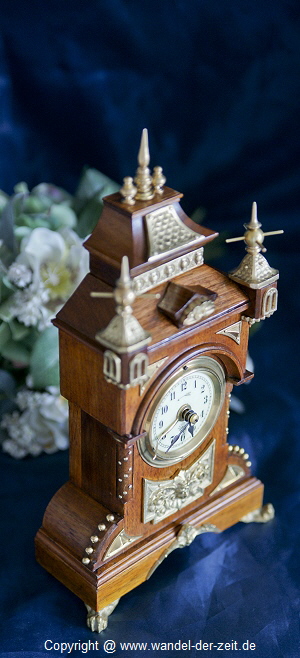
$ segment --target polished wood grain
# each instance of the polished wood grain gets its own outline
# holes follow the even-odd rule
[[[205,505],[194,507],[193,511],[180,515],[176,522],[167,525],[163,531],[156,532],[150,537],[131,545],[131,547],[102,565],[94,571],[82,565],[71,550],[53,538],[44,528],[40,530],[36,538],[36,550],[37,558],[41,565],[56,577],[81,599],[95,610],[99,610],[134,588],[146,580],[150,571],[157,561],[174,540],[183,523],[192,525],[196,527],[209,523],[215,526],[217,530],[221,531],[234,524],[251,511],[257,509],[262,505],[263,487],[260,481],[255,478],[247,478]],[[194,541],[201,541],[200,537]]]

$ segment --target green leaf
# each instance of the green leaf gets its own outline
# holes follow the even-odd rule
[[[200,225],[202,224],[202,223],[205,219],[207,212],[206,214],[206,209],[200,206],[201,207],[196,208],[191,215],[191,219],[196,223]]]
[[[87,236],[92,232],[101,216],[103,205],[102,201],[97,199],[98,198],[93,198],[88,201],[85,206],[80,213],[79,217],[76,231],[81,238],[85,238]]]
[[[1,352],[3,357],[9,360],[9,361],[17,363],[19,367],[22,366],[24,367],[28,365],[30,360],[30,353],[20,342],[16,342],[11,339],[3,346]]]
[[[24,226],[32,230],[38,227],[44,227],[49,228],[49,220],[48,215],[44,213],[38,214],[27,214],[23,212],[18,215],[16,219],[16,223],[18,227]]]
[[[47,204],[42,201],[44,200],[40,198],[31,194],[24,200],[24,204],[23,208],[25,213],[30,213],[28,214],[37,213],[42,213],[46,211],[49,207],[49,203]]]
[[[12,395],[14,392],[16,387],[16,383],[15,379],[12,374],[6,371],[7,370],[0,369],[0,392],[3,393],[8,396]]]
[[[8,195],[2,190],[0,190],[0,210],[1,212],[6,205],[9,199]]]
[[[73,203],[74,209],[79,219],[77,227],[77,231],[80,237],[86,237],[92,231],[100,217],[103,205],[102,202],[103,197],[113,193],[119,189],[119,185],[100,172],[94,169],[85,169],[78,187]]]
[[[29,194],[29,191],[28,186],[26,182],[23,181],[18,183],[14,186],[14,193],[16,194],[20,194],[24,195]]]
[[[68,205],[64,204],[53,204],[50,211],[49,218],[49,222],[51,222],[51,227],[54,231],[62,227],[67,227],[74,228],[77,223],[77,218],[75,213]]]
[[[74,203],[81,201],[81,207],[84,202],[93,197],[100,194],[102,199],[103,196],[117,192],[120,186],[109,178],[94,168],[85,168],[83,171],[77,190],[76,190]]]
[[[20,226],[15,228],[15,237],[19,240],[20,240],[24,237],[25,237],[31,233],[31,229],[29,227],[25,226]]]
[[[0,310],[2,305],[16,290],[16,288],[11,281],[10,282],[6,275],[4,275],[2,279],[1,281],[0,279]],[[1,314],[0,317],[1,319]]]
[[[1,351],[3,346],[7,343],[11,336],[11,333],[8,324],[4,322],[3,321],[0,325],[0,353]]]
[[[28,327],[14,319],[9,322],[9,325],[11,332],[13,340],[18,341],[23,340],[28,334],[30,330],[29,327]]]
[[[46,183],[41,183],[34,187],[31,192],[31,196],[38,197],[42,202],[46,208],[50,208],[54,202],[58,204],[66,202],[71,203],[72,197],[68,192],[62,188],[56,186],[52,184]]]
[[[12,319],[13,315],[11,308],[11,300],[12,299],[8,298],[0,305],[0,319],[4,321],[4,322],[8,322]]]
[[[58,340],[58,331],[52,326],[43,331],[39,336],[33,348],[30,359],[30,372],[33,382],[33,387],[38,388],[45,388],[48,386],[59,386],[59,363]]]
[[[1,217],[0,230],[0,238],[3,242],[5,246],[12,254],[16,254],[16,243],[14,233],[15,212],[14,211],[14,197],[4,206]]]

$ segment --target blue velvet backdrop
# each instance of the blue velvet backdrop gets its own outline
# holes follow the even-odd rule
[[[300,151],[299,120],[300,88],[300,9],[297,0],[165,0],[161,2],[54,0],[0,1],[0,31],[0,187],[11,194],[15,182],[26,180],[30,187],[44,180],[74,191],[83,165],[93,166],[117,181],[135,172],[140,131],[148,126],[153,164],[163,165],[169,185],[185,193],[183,205],[188,213],[200,205],[206,210],[205,224],[214,229],[240,235],[243,222],[248,220],[252,199],[256,199],[264,230],[285,228],[285,236],[268,238],[268,260],[281,271],[279,311],[251,338],[250,351],[255,363],[255,380],[238,392],[247,407],[244,416],[231,416],[230,441],[245,447],[252,460],[254,473],[266,483],[266,499],[276,506],[276,519],[266,525],[238,525],[221,534],[200,536],[190,547],[174,552],[147,583],[125,596],[110,619],[109,628],[99,638],[85,628],[83,604],[34,562],[33,540],[49,498],[68,477],[67,453],[18,461],[1,454],[1,481],[3,508],[1,519],[1,569],[2,575],[1,656],[51,656],[61,654],[45,642],[99,641],[90,655],[106,655],[102,645],[107,638],[116,641],[115,656],[144,655],[144,650],[121,650],[120,642],[150,642],[192,641],[193,648],[165,650],[163,655],[222,655],[235,656],[237,650],[257,658],[299,658],[299,482],[299,384],[298,380],[299,274]],[[244,251],[240,245],[230,247],[217,264],[227,270],[237,265]],[[215,643],[211,650],[199,650],[199,640]],[[217,648],[217,642],[231,642],[230,649]],[[247,641],[255,643],[255,650],[241,647]],[[70,654],[83,655],[83,648]]]

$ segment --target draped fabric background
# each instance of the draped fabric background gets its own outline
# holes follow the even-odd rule
[[[10,194],[18,181],[25,179],[30,187],[46,180],[74,192],[83,165],[93,166],[120,183],[124,176],[134,174],[141,129],[148,126],[152,165],[162,165],[170,186],[184,192],[183,207],[188,213],[200,206],[205,212],[204,224],[216,230],[240,236],[243,222],[249,219],[252,200],[256,199],[264,231],[285,228],[285,235],[266,239],[269,263],[280,270],[278,313],[261,325],[251,339],[250,352],[255,364],[255,380],[237,392],[247,408],[243,416],[231,415],[229,439],[249,451],[254,473],[266,483],[266,500],[276,507],[276,519],[265,525],[238,525],[218,535],[201,535],[190,547],[174,552],[146,583],[124,597],[110,619],[108,630],[98,637],[85,627],[84,605],[35,563],[33,539],[48,501],[68,476],[67,453],[15,461],[1,453],[1,484],[3,507],[1,518],[1,622],[0,646],[1,656],[59,656],[59,650],[46,650],[44,641],[61,642],[98,641],[98,651],[90,649],[90,655],[104,655],[103,642],[108,638],[116,641],[115,655],[144,655],[143,649],[122,651],[119,642],[213,642],[216,646],[205,654],[218,657],[217,642],[235,642],[225,655],[252,655],[256,658],[300,658],[299,607],[300,482],[299,471],[299,301],[300,123],[300,9],[297,0],[203,0],[125,1],[35,0],[0,3],[0,187]],[[213,264],[228,270],[238,265],[244,253],[241,243],[228,247]],[[164,655],[203,655],[197,647],[165,651]],[[246,641],[255,643],[255,650],[241,648]]]

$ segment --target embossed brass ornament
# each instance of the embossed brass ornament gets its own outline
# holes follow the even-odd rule
[[[199,234],[183,224],[183,223],[173,207],[170,205],[161,209],[155,210],[145,216],[148,234],[149,244],[149,261],[150,261],[165,253],[172,252],[184,245],[189,244],[199,239]]]
[[[171,480],[156,481],[144,480],[144,522],[152,521],[153,523],[157,523],[177,511],[183,508],[196,499],[200,499],[204,492],[205,488],[211,484],[213,475],[215,441],[213,441],[196,462],[186,470],[182,470]]]

